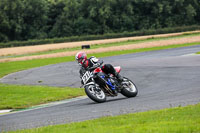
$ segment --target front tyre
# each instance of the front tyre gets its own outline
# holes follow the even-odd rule
[[[85,92],[89,98],[98,103],[102,103],[106,101],[106,96],[104,92],[98,87],[95,87],[95,85],[87,85],[89,86],[85,86]]]
[[[132,81],[127,78],[124,77],[123,80],[122,84],[123,88],[121,91],[121,94],[127,97],[135,97],[137,95],[138,91],[137,87],[136,86]]]

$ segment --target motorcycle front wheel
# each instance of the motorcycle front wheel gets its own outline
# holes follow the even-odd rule
[[[135,84],[129,79],[124,77],[123,80],[122,84],[123,88],[121,91],[121,94],[127,97],[135,97],[137,95],[138,91],[138,90]]]
[[[90,99],[98,103],[102,103],[106,101],[106,96],[104,92],[98,87],[95,87],[95,85],[87,85],[89,86],[85,86],[85,92]]]

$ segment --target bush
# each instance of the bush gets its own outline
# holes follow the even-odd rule
[[[0,43],[0,48],[12,47],[23,46],[27,46],[36,45],[45,44],[60,43],[67,42],[84,41],[91,40],[108,39],[114,38],[127,37],[139,36],[148,35],[163,34],[167,33],[171,33],[182,32],[189,31],[200,30],[200,26],[198,25],[194,25],[192,26],[188,26],[176,27],[160,29],[154,29],[138,31],[130,32],[116,33],[112,33],[101,35],[96,35],[78,36],[74,36],[61,38],[45,39],[37,40],[19,41],[15,41],[4,43]]]

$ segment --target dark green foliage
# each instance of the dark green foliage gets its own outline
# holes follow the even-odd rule
[[[13,44],[6,46],[32,45],[46,43],[61,42],[65,41],[88,40],[82,38],[94,38],[87,35],[97,35],[96,39],[107,38],[111,38],[110,35],[115,37],[119,36],[124,37],[126,34],[130,35],[134,34],[138,35],[143,33],[135,31],[139,31],[148,30],[149,33],[152,29],[153,34],[160,33],[157,29],[178,27],[194,25],[200,25],[200,0],[161,0],[163,1],[155,0],[0,0],[0,42],[19,41],[24,41],[32,39],[44,39],[36,41],[34,40],[26,42],[18,43],[10,42]],[[62,38],[60,39],[45,39],[46,38]],[[161,33],[165,33],[167,32],[162,30]],[[114,34],[122,32],[124,34]],[[77,37],[79,36],[84,36],[81,38]],[[145,31],[145,34],[149,34]],[[3,45],[7,44],[0,44]]]
[[[48,37],[45,30],[47,26],[48,19],[47,15],[48,9],[48,5],[46,0],[1,0],[0,3],[0,41],[24,40],[31,39],[46,38]]]

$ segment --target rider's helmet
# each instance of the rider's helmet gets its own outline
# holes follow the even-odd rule
[[[79,65],[83,65],[87,59],[87,56],[85,52],[78,52],[75,57]]]

